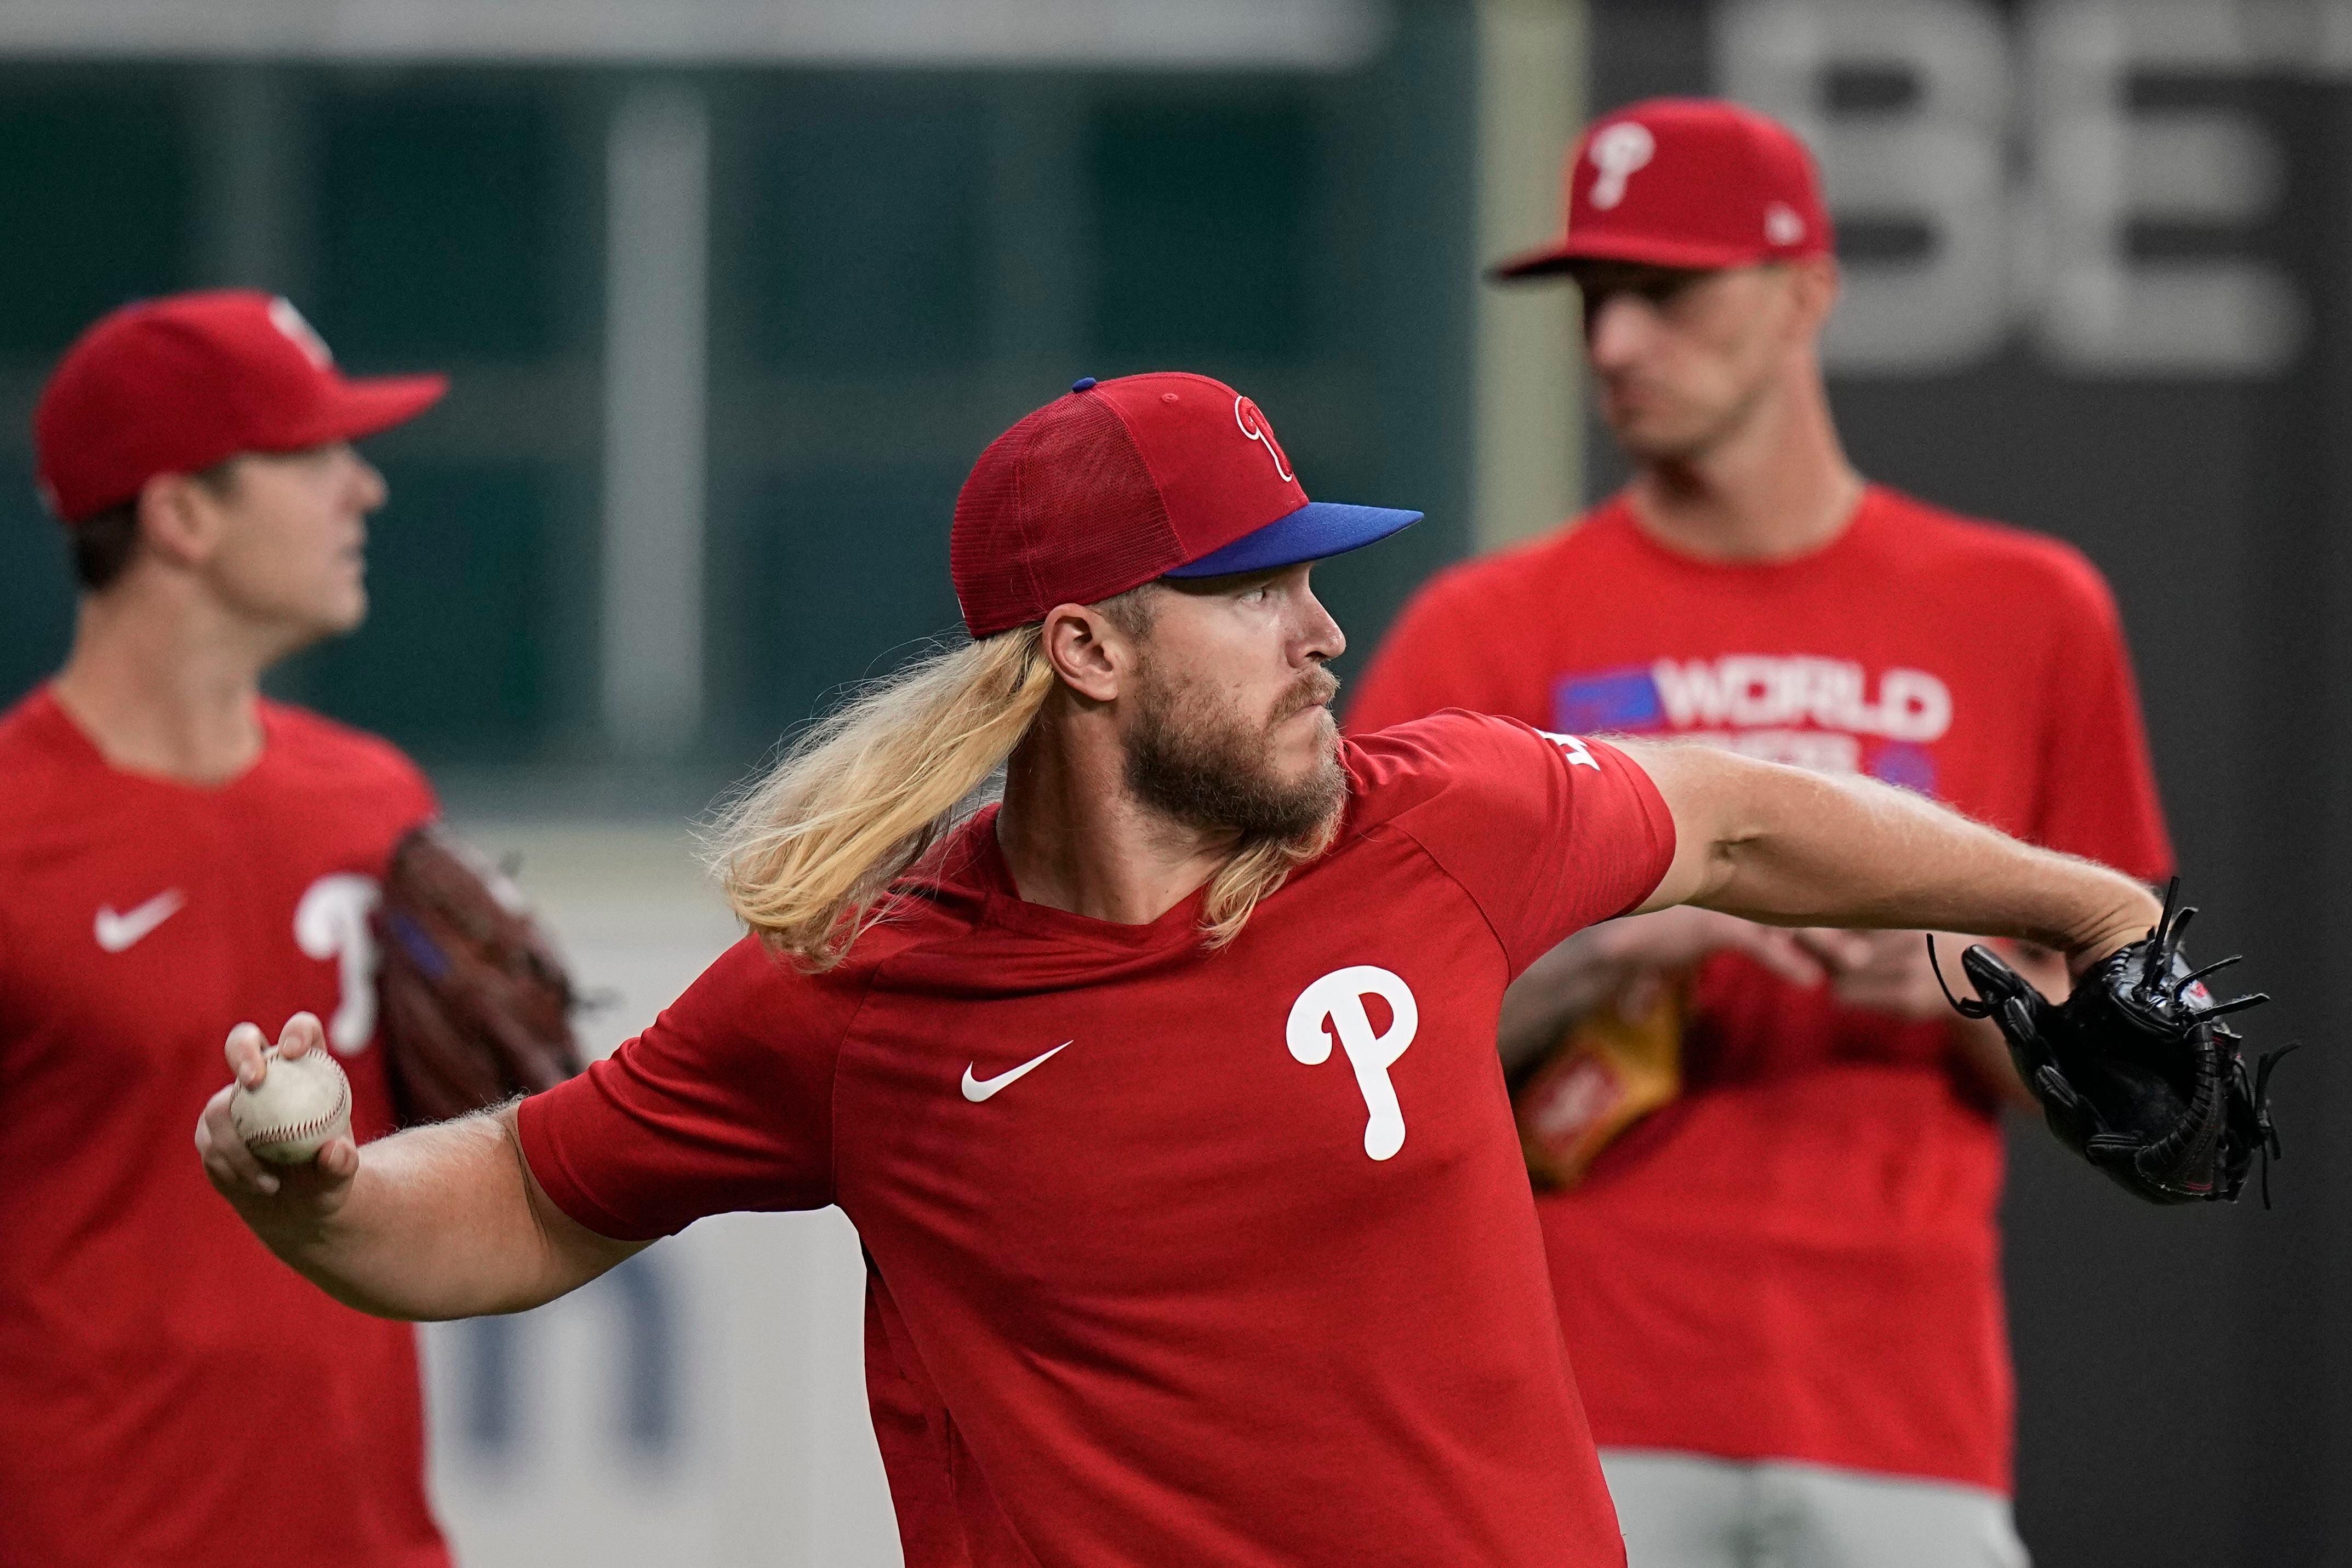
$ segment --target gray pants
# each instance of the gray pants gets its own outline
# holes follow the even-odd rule
[[[1630,1568],[2025,1568],[2029,1557],[2014,1529],[2010,1500],[1999,1494],[1958,1484],[1785,1462],[1739,1462],[1685,1453],[1633,1449],[1602,1449],[1601,1458],[1626,1541]]]

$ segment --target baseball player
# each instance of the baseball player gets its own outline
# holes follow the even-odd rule
[[[1857,476],[1838,444],[1815,345],[1838,288],[1829,226],[1810,157],[1783,126],[1720,100],[1639,103],[1597,121],[1570,155],[1566,237],[1498,269],[1503,277],[1577,280],[1599,408],[1636,467],[1628,487],[1559,533],[1443,574],[1410,604],[1365,676],[1349,724],[1368,733],[1454,705],[1559,729],[1689,739],[1840,778],[1870,777],[1938,799],[2019,837],[2160,881],[2171,864],[2116,607],[2095,570],[2056,540],[1954,517]],[[1636,1568],[1756,1563],[1991,1564],[2023,1561],[2011,1521],[2012,1397],[1994,1220],[2003,1169],[1997,1103],[2022,1094],[1994,1032],[1950,1015],[1916,933],[1793,938],[1700,911],[1591,931],[1543,962],[1505,1007],[1505,1052],[1535,1054],[1629,977],[1689,966],[1680,1095],[1601,1150],[1581,1184],[1538,1202],[1562,1321]]]
[[[1342,744],[1328,710],[1343,636],[1310,590],[1309,562],[1382,538],[1418,514],[1309,502],[1275,432],[1251,400],[1202,376],[1159,372],[1076,386],[1013,426],[982,455],[957,504],[949,553],[971,643],[923,660],[820,725],[731,810],[723,861],[732,904],[753,928],[646,1031],[579,1079],[502,1110],[265,1170],[236,1140],[226,1088],[202,1112],[198,1148],[213,1181],[278,1255],[348,1303],[395,1317],[513,1311],[559,1295],[705,1214],[840,1205],[872,1260],[868,1354],[879,1432],[911,1562],[1002,1564],[1617,1564],[1622,1544],[1570,1373],[1492,1040],[1508,978],[1573,930],[1612,915],[1695,900],[1773,920],[1958,927],[2037,937],[2084,964],[2147,932],[2158,905],[2126,876],[2021,844],[1905,791],[1696,747],[1608,745],[1459,713]],[[227,1046],[240,1084],[265,1071],[262,1030],[241,1025]],[[281,1051],[318,1050],[320,1026],[306,1014],[285,1023]],[[1003,767],[1002,805],[964,805]]]
[[[241,1017],[307,1009],[350,1074],[362,1136],[391,1126],[373,1028],[369,904],[389,846],[435,805],[419,772],[388,745],[257,695],[271,664],[362,621],[364,519],[385,501],[384,482],[348,443],[416,415],[442,395],[441,377],[347,381],[286,299],[217,291],[136,303],[100,320],[63,357],[40,397],[33,428],[40,485],[68,536],[82,597],[65,669],[0,719],[0,1167],[8,1173],[0,1271],[0,1563],[9,1568],[230,1567],[265,1560],[368,1568],[441,1568],[448,1560],[425,1495],[421,1395],[413,1331],[340,1306],[287,1274],[191,1171],[179,1145],[186,1104],[217,1081],[218,1034]]]

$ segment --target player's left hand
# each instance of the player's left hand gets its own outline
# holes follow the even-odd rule
[[[2057,1137],[2137,1196],[2158,1204],[2236,1200],[2258,1155],[2263,1166],[2266,1207],[2268,1163],[2281,1152],[2267,1094],[2273,1070],[2292,1046],[2259,1056],[2251,1069],[2227,1018],[2269,999],[2260,992],[2217,1002],[2203,978],[2240,961],[2234,956],[2193,968],[2179,942],[2196,910],[2180,905],[2176,877],[2147,935],[2089,963],[2071,991],[2056,1003],[1986,946],[1965,950],[1960,965],[1977,996],[1952,1001],[1962,1016],[1996,1024]],[[2095,954],[2095,938],[2081,949]]]

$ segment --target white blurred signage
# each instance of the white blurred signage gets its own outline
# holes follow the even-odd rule
[[[1383,0],[0,0],[0,54],[399,61],[647,61],[697,64],[989,65],[1090,64],[1339,68],[1368,59],[1384,42],[1391,17]]]
[[[2135,88],[2149,78],[2206,84],[2256,76],[2352,76],[2352,5],[2290,0],[2041,0],[2020,8],[2014,24],[1986,0],[1724,0],[1714,16],[1715,78],[1721,89],[1793,123],[1820,155],[1832,207],[1842,223],[1890,222],[1925,228],[1923,254],[1849,261],[1846,294],[1825,340],[1831,364],[1847,373],[1922,374],[1949,371],[1991,357],[2021,332],[2053,368],[2088,376],[2262,377],[2287,368],[2307,336],[2306,305],[2281,267],[2228,249],[2228,235],[2263,223],[2279,209],[2285,185],[2283,150],[2254,116],[2221,107],[2154,107],[2135,102]],[[2221,238],[2194,256],[2136,256],[2130,238],[2137,225],[2176,226]],[[1838,77],[1902,82],[1892,101],[1833,110],[1830,87]]]

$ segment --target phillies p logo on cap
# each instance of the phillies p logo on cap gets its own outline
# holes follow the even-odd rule
[[[268,308],[268,319],[277,329],[303,350],[315,368],[325,371],[333,366],[332,355],[326,343],[290,301],[282,295],[271,298]]]
[[[1263,444],[1271,455],[1276,473],[1285,482],[1295,482],[1295,477],[1285,454],[1255,402],[1245,396],[1236,395],[1234,405],[1236,423],[1245,436]]]
[[[1598,172],[1588,195],[1592,207],[1604,210],[1614,208],[1623,200],[1629,177],[1650,162],[1655,152],[1655,138],[1640,121],[1628,120],[1606,126],[1591,138],[1588,158]]]

